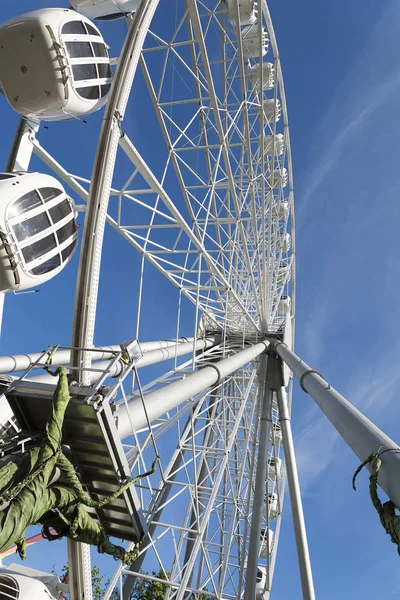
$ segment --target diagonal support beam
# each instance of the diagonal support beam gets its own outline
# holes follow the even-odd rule
[[[311,565],[301,495],[291,425],[291,421],[286,391],[283,386],[276,390],[276,394],[278,406],[284,447],[286,468],[292,510],[298,558],[301,579],[303,598],[305,600],[315,600],[315,595]]]
[[[259,560],[260,544],[260,534],[262,522],[262,516],[264,499],[266,487],[268,450],[271,420],[272,396],[273,392],[271,386],[271,370],[267,361],[266,355],[260,368],[262,381],[260,392],[261,413],[260,418],[259,449],[258,451],[255,484],[251,521],[250,540],[248,551],[244,599],[249,600],[256,600],[257,569]]]
[[[254,360],[264,353],[269,346],[269,341],[262,341],[230,357],[206,366],[186,377],[149,393],[144,396],[144,406],[140,399],[131,401],[127,406],[121,406],[118,415],[118,431],[122,441],[132,433],[131,423],[134,423],[137,430],[141,428],[147,424],[147,418],[151,422],[188,400],[193,396],[204,391],[216,385],[226,377],[246,364]]]
[[[289,367],[300,381],[301,388],[310,395],[332,424],[362,462],[381,447],[390,451],[385,452],[381,457],[382,463],[378,479],[379,484],[396,506],[400,509],[400,457],[399,446],[377,427],[363,414],[326,382],[320,374],[311,368],[282,342],[276,342],[275,351]],[[371,471],[371,463],[366,468]]]

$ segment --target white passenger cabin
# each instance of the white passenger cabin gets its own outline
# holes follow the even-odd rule
[[[263,117],[266,124],[269,124],[278,122],[281,116],[281,105],[279,99],[273,100],[275,99],[265,99],[262,104]]]
[[[271,134],[264,136],[264,155],[269,156],[279,156],[283,155],[284,149],[284,134]],[[260,145],[261,143],[261,137],[260,139]]]
[[[278,514],[278,495],[275,493],[268,493],[268,515],[267,512],[267,499],[265,496],[264,503],[264,518],[266,519],[269,517],[270,520],[275,520]]]
[[[238,4],[239,22],[240,26],[251,25],[255,23],[257,18],[256,5],[255,0],[238,0]],[[226,0],[226,7],[229,19],[232,23],[236,23],[237,12],[236,11],[236,4],[237,0]]]
[[[278,169],[274,169],[268,178],[268,182],[271,187],[273,188],[284,187],[287,185],[288,179],[288,174],[286,168],[279,169],[278,167]]]
[[[256,582],[256,600],[265,600],[268,598],[269,592],[265,590],[266,584],[266,568],[258,564]]]
[[[277,252],[281,251],[286,253],[290,250],[291,246],[291,237],[289,233],[280,233],[278,236],[277,244],[276,248]]]
[[[288,283],[291,279],[291,269],[290,265],[284,263],[279,265],[278,269],[277,278],[277,283]]]
[[[61,583],[58,577],[53,574],[49,574],[21,565],[13,564],[9,566],[0,566],[0,600],[52,600],[50,599],[58,600],[61,593],[66,593],[70,590],[68,584]]]
[[[288,201],[284,201],[282,202],[278,202],[274,203],[272,210],[272,214],[273,218],[280,220],[287,220],[289,215],[290,210],[289,203]]]
[[[282,442],[282,434],[281,425],[278,423],[273,422],[272,425],[272,429],[270,433],[270,443],[273,445],[277,445]]]
[[[98,110],[106,103],[111,84],[111,71],[107,47],[98,29],[89,19],[73,10],[58,8],[47,8],[24,13],[0,25],[0,79],[4,93],[12,108],[25,117],[54,121],[80,117]]]
[[[268,479],[273,480],[280,480],[282,475],[282,459],[278,458],[279,457],[275,458],[274,456],[270,456],[268,459],[268,470],[267,468]]]
[[[263,83],[262,81],[263,90],[268,90],[273,89],[274,85],[274,64],[267,62],[253,64],[249,70],[249,74],[250,78],[251,86],[256,91],[260,88],[261,84],[260,80],[262,71]]]
[[[265,530],[267,529],[261,529],[260,536],[260,558],[267,558],[272,553],[274,541],[274,533],[271,529]]]
[[[281,315],[285,315],[291,311],[291,300],[290,296],[281,296],[281,299],[279,300],[277,313]]]
[[[91,19],[104,20],[112,20],[122,18],[126,15],[136,11],[140,4],[141,0],[69,0],[72,8]]]
[[[44,583],[21,575],[16,575],[12,576],[7,574],[0,574],[0,599],[9,600],[45,600],[56,599],[56,597],[50,594]]]
[[[76,247],[78,239],[75,210],[71,199],[67,196],[63,187],[55,178],[49,175],[36,173],[0,173],[0,232],[1,237],[0,254],[0,292],[23,290],[38,286],[58,274],[70,259]]]
[[[255,24],[244,28],[241,33],[242,40],[243,46],[243,52],[246,57],[256,58],[260,58],[260,52],[259,25]],[[264,28],[262,28],[261,37],[261,56],[263,56],[267,53],[269,45],[269,40],[267,30]]]

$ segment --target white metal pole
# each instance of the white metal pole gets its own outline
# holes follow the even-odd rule
[[[270,386],[269,371],[267,363],[267,358],[265,355],[261,369],[261,375],[263,383],[261,391],[262,395],[259,436],[259,443],[257,459],[255,486],[253,500],[251,523],[250,536],[246,574],[246,579],[244,597],[245,600],[256,600],[257,569],[259,560],[260,544],[260,539],[262,520],[263,506],[266,488],[267,469],[269,438],[271,420],[272,390]]]
[[[162,387],[144,396],[145,410],[141,399],[132,400],[127,406],[121,405],[118,415],[118,429],[121,440],[132,434],[131,422],[137,431],[147,424],[147,417],[151,422],[188,400],[193,396],[217,384],[227,376],[262,354],[269,346],[269,341],[262,341],[249,348],[245,349],[230,357],[204,367],[190,375],[180,380]]]
[[[0,372],[1,374],[27,370],[44,355],[42,351],[37,353],[32,353],[4,356],[0,356]],[[163,350],[169,348],[181,348],[183,344],[193,343],[194,337],[189,338],[180,338],[177,340],[161,340],[145,342],[140,342],[140,347],[143,354],[157,350]],[[121,351],[121,345],[113,345],[109,346],[103,346],[99,348],[93,348],[93,361],[110,360],[114,357],[115,353]],[[66,365],[70,364],[71,354],[71,350],[61,350],[56,351],[52,358],[52,366]],[[41,365],[33,368],[43,368]]]
[[[215,342],[211,337],[203,340],[198,340],[194,342],[186,342],[176,345],[172,345],[167,347],[149,351],[144,353],[142,357],[135,363],[135,367],[138,369],[182,356],[192,353],[194,348],[197,351],[206,350],[212,347]],[[91,368],[96,369],[95,371],[88,371],[89,376],[86,383],[93,383],[97,381],[103,376],[105,371],[109,369],[110,365],[109,361],[92,362]],[[108,373],[108,377],[117,377],[121,374],[123,367],[121,363],[115,363]],[[36,381],[53,383],[54,379],[51,375],[47,374],[28,378],[31,381]],[[56,364],[54,360],[51,364]],[[58,364],[62,364],[58,360]],[[120,347],[117,347],[120,352]]]
[[[93,596],[92,591],[91,568],[90,546],[86,544],[75,542],[70,539],[67,539],[69,578],[69,587],[71,598],[76,598],[80,600],[92,599]]]
[[[274,346],[277,353],[299,379],[302,387],[313,399],[362,462],[371,454],[377,451],[380,447],[394,451],[385,452],[381,457],[382,463],[378,479],[380,485],[398,508],[400,508],[400,457],[399,446],[326,382],[321,375],[311,368],[304,362],[281,341]],[[371,465],[367,465],[367,469],[371,469]]]
[[[291,419],[287,402],[286,388],[282,387],[276,390],[284,449],[286,469],[290,496],[296,541],[303,596],[303,600],[315,600],[315,594],[307,538],[301,495],[296,461],[291,426]]]

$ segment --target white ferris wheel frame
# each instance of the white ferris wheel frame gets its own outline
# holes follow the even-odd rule
[[[265,214],[273,208],[266,205],[266,198],[273,193],[267,184],[263,152],[259,153],[258,167],[262,174],[260,187],[263,198],[263,216],[259,224],[254,210],[252,224],[256,233],[267,231],[267,240],[261,235],[260,248],[250,256],[246,226],[240,219],[241,206],[231,164],[227,138],[222,122],[198,6],[205,3],[187,0],[188,13],[193,27],[194,43],[198,46],[206,79],[197,78],[199,93],[197,100],[202,101],[201,88],[206,87],[220,145],[218,161],[224,162],[227,180],[236,213],[235,249],[241,249],[241,276],[246,279],[242,293],[239,285],[235,290],[232,282],[205,243],[205,227],[200,227],[193,212],[193,222],[189,222],[176,206],[163,185],[123,131],[123,121],[137,68],[140,64],[151,91],[151,79],[142,50],[159,0],[143,0],[134,16],[127,17],[128,32],[117,66],[101,129],[91,180],[70,173],[41,146],[36,136],[38,123],[24,123],[17,135],[10,162],[27,169],[32,151],[87,203],[81,250],[73,326],[71,365],[80,368],[79,375],[83,384],[89,384],[88,373],[93,356],[89,348],[93,347],[104,231],[106,221],[129,242],[196,306],[196,332],[200,313],[207,315],[207,323],[223,329],[223,334],[231,334],[232,344],[224,342],[221,357],[229,356],[240,348],[239,342],[254,343],[263,338],[267,332],[274,333],[277,308],[284,286],[277,291],[277,274],[283,251],[276,253],[278,228],[274,231],[271,217],[267,223]],[[153,208],[153,216],[162,212],[190,241],[191,253],[198,253],[199,259],[190,275],[180,275],[180,281],[173,274],[176,264],[158,259],[156,253],[143,247],[129,232],[129,227],[123,226],[107,212],[110,196],[125,196],[132,200],[130,189],[114,190],[112,180],[120,147],[146,182],[149,190],[157,195],[157,204]],[[281,203],[288,197],[291,225],[291,251],[286,260],[292,277],[291,286],[292,308],[291,321],[294,325],[295,305],[295,243],[292,170],[288,119],[279,54],[267,4],[263,0],[259,16],[268,29],[274,61],[275,79],[273,98],[281,103],[285,146],[284,155],[280,162],[288,171],[288,193],[284,194],[281,184],[277,196]],[[247,98],[247,79],[240,27],[236,24],[238,74],[243,94]],[[251,393],[255,399],[261,392],[256,383],[256,371],[251,367],[240,372],[244,382],[243,396],[246,400]],[[242,106],[245,134],[242,145],[252,157],[252,133],[248,120],[246,99]],[[278,517],[275,537],[276,541],[269,562],[267,589],[270,589],[278,544],[280,521]],[[152,101],[167,142],[171,142],[165,123],[165,116],[154,92]],[[217,315],[211,310],[216,296],[223,300],[224,295],[229,294],[229,305],[223,314]],[[189,277],[203,268],[209,273],[209,281],[202,286],[200,275],[196,283]],[[170,589],[177,591],[176,599],[184,598],[186,587],[170,581]],[[258,436],[257,426],[249,428],[244,447],[249,450],[252,436]],[[179,175],[178,148],[175,144],[170,161]],[[76,568],[84,571],[83,558],[75,555]],[[176,378],[176,372],[170,371],[164,377],[165,384]],[[252,414],[256,422],[260,405],[253,401]],[[194,351],[192,360],[179,366],[180,370],[194,367]],[[244,415],[239,411],[232,431],[236,431]],[[190,577],[175,565],[175,569],[187,584]],[[225,384],[231,391],[222,393],[233,396],[234,379]],[[207,137],[203,135],[205,152],[213,153],[212,143],[207,148]],[[271,283],[266,275],[262,281],[263,268],[274,274]],[[264,148],[264,127],[260,126],[260,146]],[[276,132],[276,122],[274,118],[269,128],[273,136]],[[204,409],[199,401],[192,419]],[[208,187],[214,192],[219,188],[215,179]],[[181,126],[179,139],[187,139],[187,134]],[[122,573],[121,567],[110,584],[115,583]],[[172,459],[164,474],[170,472],[174,464]],[[194,552],[200,548],[202,542],[199,536]],[[250,179],[255,164],[248,164]],[[240,578],[243,583],[244,565],[242,560]],[[284,484],[278,498],[282,505]],[[227,574],[229,567],[225,560],[222,567]],[[210,499],[205,514],[213,508]],[[234,443],[234,436],[230,436],[228,447]],[[212,212],[209,208],[205,217],[209,219]],[[292,327],[290,341],[292,346],[294,331]],[[253,468],[257,456],[252,453]],[[260,55],[262,41],[259,27]],[[267,256],[265,264],[259,255]],[[185,186],[181,175],[182,194]],[[154,549],[157,543],[153,540],[150,544]],[[105,598],[113,591],[111,585]],[[234,326],[236,319],[239,325],[236,331]],[[225,226],[229,219],[220,220]],[[272,452],[279,452],[279,444]],[[255,205],[254,194],[250,201]],[[284,283],[290,278],[285,274]],[[237,15],[240,6],[236,3]]]

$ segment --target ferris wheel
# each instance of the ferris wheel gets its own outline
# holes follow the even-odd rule
[[[120,586],[122,598],[128,599],[135,577],[148,577],[165,585],[165,599],[203,598],[267,600],[271,590],[278,544],[285,483],[281,412],[291,410],[291,373],[285,368],[280,385],[271,383],[274,354],[269,340],[278,339],[293,348],[295,304],[295,254],[293,188],[288,119],[280,61],[267,2],[261,0],[71,0],[71,7],[34,8],[0,26],[0,79],[7,102],[21,117],[7,169],[0,177],[0,189],[7,202],[0,217],[2,241],[0,283],[2,292],[28,289],[56,276],[61,280],[81,236],[71,347],[52,352],[53,364],[69,365],[77,399],[67,425],[67,440],[83,484],[91,495],[104,497],[125,477],[143,473],[159,454],[159,470],[96,516],[110,535],[139,545],[140,553],[129,569],[120,564],[111,580],[105,600]],[[7,432],[13,423],[20,436],[43,426],[40,403],[53,389],[46,376],[37,374],[47,355],[39,354],[0,361],[1,373],[28,370],[15,382],[8,398],[17,423],[7,414]],[[98,285],[115,286],[115,280],[101,281],[103,260],[119,262],[135,293],[125,337],[118,346],[95,347],[102,305]],[[40,136],[42,124],[51,121],[68,136],[68,119],[77,120],[103,109],[92,173],[81,171],[79,150],[74,160],[46,147]],[[91,595],[88,547],[69,542],[73,600]],[[115,25],[126,26],[126,39],[109,46],[108,31],[115,41]],[[150,293],[158,308],[150,320],[146,306]],[[85,213],[82,233],[77,229],[75,211]],[[143,337],[156,330],[168,332],[168,339]],[[31,157],[35,157],[35,172],[30,172]]]

